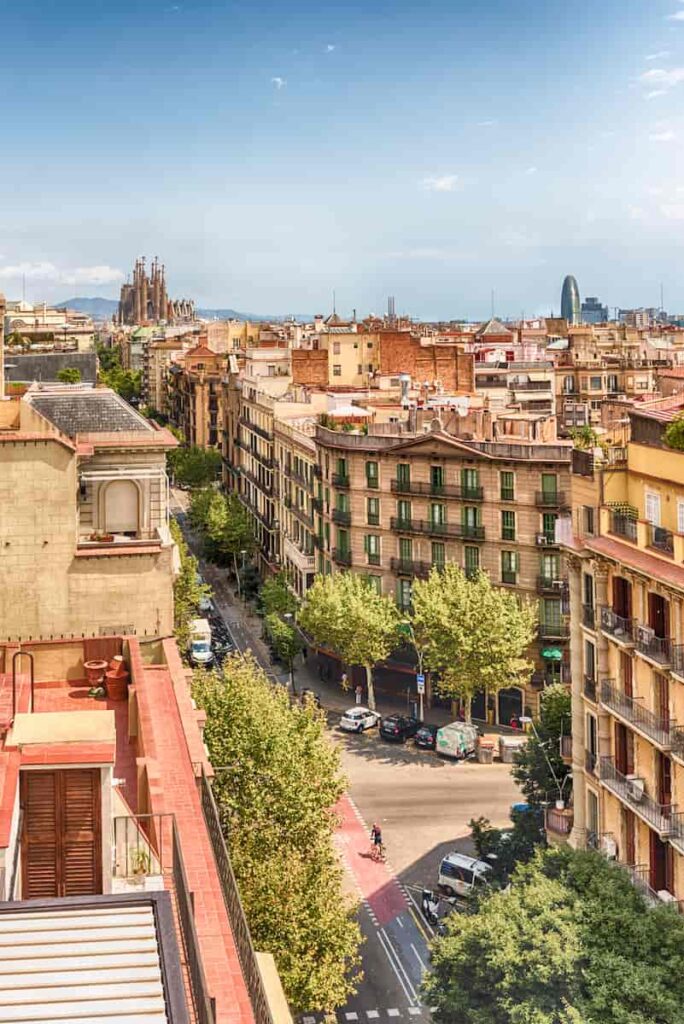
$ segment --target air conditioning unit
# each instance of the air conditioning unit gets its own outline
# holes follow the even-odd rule
[[[561,579],[557,580],[552,580],[552,588],[558,590],[562,590],[565,582]]]
[[[663,889],[664,890],[658,890],[657,895],[659,900],[664,903],[668,904],[673,903],[678,903],[677,898],[673,894],[668,891]]]
[[[610,860],[614,860],[617,859],[617,845],[613,836],[609,835],[605,835],[601,837],[600,843],[601,851],[606,858]]]
[[[638,642],[645,644],[651,643],[655,637],[655,632],[653,628],[645,626],[638,626],[636,631]]]
[[[536,544],[539,546],[545,546],[548,544],[552,543],[545,533],[540,533],[536,535]]]
[[[626,776],[628,781],[627,792],[629,799],[636,803],[640,802],[644,794],[645,786],[645,782],[643,778],[631,775],[633,776]]]

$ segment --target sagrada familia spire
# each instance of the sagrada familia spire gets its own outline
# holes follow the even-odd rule
[[[164,264],[160,264],[156,256],[152,262],[149,276],[146,271],[146,258],[141,256],[135,263],[132,282],[128,281],[121,287],[119,305],[116,319],[118,324],[141,325],[163,322],[170,323],[180,323],[193,321],[195,315],[194,302],[186,299],[176,300],[169,299],[166,288]]]

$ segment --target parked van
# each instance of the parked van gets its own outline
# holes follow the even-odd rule
[[[457,721],[438,729],[435,749],[438,754],[449,757],[460,759],[466,758],[475,751],[479,732],[475,726]]]
[[[193,664],[208,667],[213,662],[212,641],[211,629],[209,622],[205,619],[195,619],[191,624],[191,635],[190,658]]]
[[[452,852],[443,859],[439,867],[438,886],[449,896],[469,897],[487,883],[487,874],[492,868],[486,863],[457,852]]]

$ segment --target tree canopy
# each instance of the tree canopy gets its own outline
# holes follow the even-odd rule
[[[571,767],[563,762],[561,755],[561,736],[569,736],[571,729],[571,694],[568,688],[561,684],[555,684],[543,690],[540,696],[540,713],[526,744],[515,753],[515,763],[512,774],[529,803],[537,805],[556,799],[567,799],[570,793]]]
[[[366,673],[369,708],[374,709],[375,699],[372,675],[373,666],[387,658],[399,641],[398,627],[402,619],[392,598],[380,595],[363,576],[349,572],[339,572],[331,575],[318,576],[307,594],[298,616],[299,624],[317,643],[334,649],[347,664],[364,666]]]
[[[57,372],[57,380],[63,383],[75,384],[81,382],[82,378],[80,370],[75,367],[64,367]]]
[[[199,606],[202,599],[211,595],[211,589],[205,584],[198,583],[199,571],[197,559],[191,554],[176,520],[171,518],[170,527],[172,536],[178,547],[180,562],[180,570],[174,581],[174,631],[180,650],[185,651],[190,645],[190,624],[199,614]]]
[[[666,444],[670,447],[677,450],[684,450],[684,414],[680,414],[667,424],[667,426],[664,432],[664,439]]]
[[[188,514],[192,526],[202,534],[207,557],[223,564],[232,563],[237,573],[237,557],[243,552],[250,555],[253,551],[256,543],[251,516],[234,493],[226,495],[208,486],[192,493]]]
[[[649,908],[632,884],[626,872],[597,853],[574,851],[566,847],[538,852],[530,863],[516,868],[509,888],[482,896],[476,913],[470,916],[453,915],[446,926],[446,934],[433,942],[431,971],[426,982],[426,993],[433,1007],[436,1024],[668,1024],[681,1024],[684,998],[684,919],[669,907]]]
[[[277,612],[272,612],[265,617],[266,631],[278,656],[287,666],[290,672],[292,688],[294,692],[295,686],[293,665],[294,659],[301,649],[302,645],[298,632],[293,625],[283,620]]]
[[[440,674],[438,689],[444,695],[463,700],[469,721],[472,697],[484,690],[495,692],[502,688],[524,685],[533,666],[526,653],[535,635],[537,611],[536,604],[525,601],[521,603],[516,595],[493,585],[486,574],[480,573],[470,580],[454,562],[439,570],[434,567],[427,580],[416,580],[413,585],[412,629],[419,638],[426,665]]]
[[[205,448],[195,445],[183,445],[169,452],[168,459],[169,470],[176,482],[183,486],[194,488],[204,488],[218,479],[220,475],[221,465],[221,459],[220,452],[214,448]]]
[[[298,601],[288,585],[285,573],[281,571],[266,580],[261,589],[259,597],[260,609],[266,617],[274,612],[282,614],[293,613],[297,610]]]
[[[343,873],[332,841],[337,822],[334,807],[346,787],[340,772],[339,751],[326,739],[324,715],[310,702],[304,707],[291,703],[284,688],[272,686],[250,656],[235,656],[226,660],[221,673],[199,673],[193,691],[196,701],[208,714],[203,738],[217,772],[213,786],[242,899],[256,948],[273,953],[289,1003],[299,1012],[327,1011],[345,1003],[358,985],[360,932],[354,917],[355,908],[343,891]]]

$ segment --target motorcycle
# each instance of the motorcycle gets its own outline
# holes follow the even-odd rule
[[[428,923],[433,926],[437,925],[440,919],[439,914],[440,899],[432,890],[424,889],[422,893],[421,908],[423,915]]]

